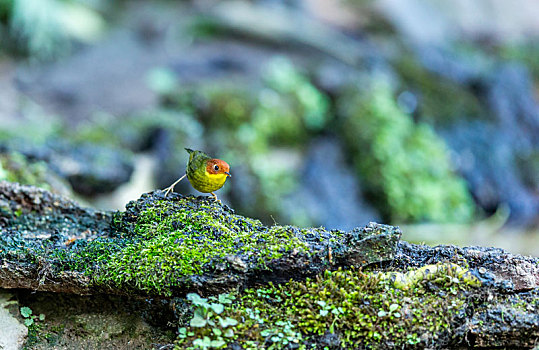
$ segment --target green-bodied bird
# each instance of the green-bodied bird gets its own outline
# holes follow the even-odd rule
[[[186,176],[193,187],[197,190],[204,193],[211,193],[216,200],[219,200],[213,192],[221,188],[225,183],[227,178],[231,177],[229,165],[225,161],[211,157],[200,151],[196,151],[186,148],[186,150],[189,154],[189,159],[185,174],[171,185],[165,189],[165,197],[173,190],[175,185],[181,181]]]

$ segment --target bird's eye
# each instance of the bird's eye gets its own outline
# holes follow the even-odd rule
[[[218,165],[214,165],[214,170],[217,171],[219,170],[219,166]]]

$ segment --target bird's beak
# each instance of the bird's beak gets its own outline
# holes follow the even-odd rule
[[[232,177],[230,173],[228,172],[224,172],[228,177]]]

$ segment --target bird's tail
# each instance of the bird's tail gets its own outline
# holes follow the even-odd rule
[[[187,148],[184,149],[190,154],[196,151],[193,150],[188,148]]]

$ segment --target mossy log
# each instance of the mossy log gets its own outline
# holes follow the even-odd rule
[[[116,294],[150,295],[160,297],[183,296],[187,293],[215,294],[269,282],[281,283],[293,279],[301,279],[331,269],[353,265],[360,266],[393,260],[401,233],[398,228],[375,224],[348,232],[318,228],[305,229],[289,226],[264,226],[258,221],[234,214],[233,210],[207,197],[185,197],[175,193],[165,198],[161,191],[146,194],[128,204],[124,212],[102,212],[80,207],[74,202],[38,188],[4,182],[0,184],[0,208],[2,212],[0,244],[0,288],[29,288],[33,290],[90,294],[103,292]]]
[[[181,323],[176,348],[188,348],[208,342],[216,346],[258,348],[358,348],[476,346],[486,347],[497,346],[533,347],[539,335],[539,258],[513,255],[496,248],[440,246],[430,247],[400,241],[401,230],[392,226],[373,224],[347,232],[317,228],[305,229],[289,226],[264,226],[259,221],[237,215],[229,208],[204,197],[173,195],[165,198],[161,191],[144,194],[138,200],[128,203],[124,212],[102,212],[84,208],[74,202],[34,187],[2,182],[0,186],[0,287],[83,294],[105,293],[176,300],[194,292],[210,298],[208,302],[191,294],[193,317],[190,324]],[[220,312],[211,314],[203,305],[209,305]],[[217,331],[210,323],[221,325]]]

